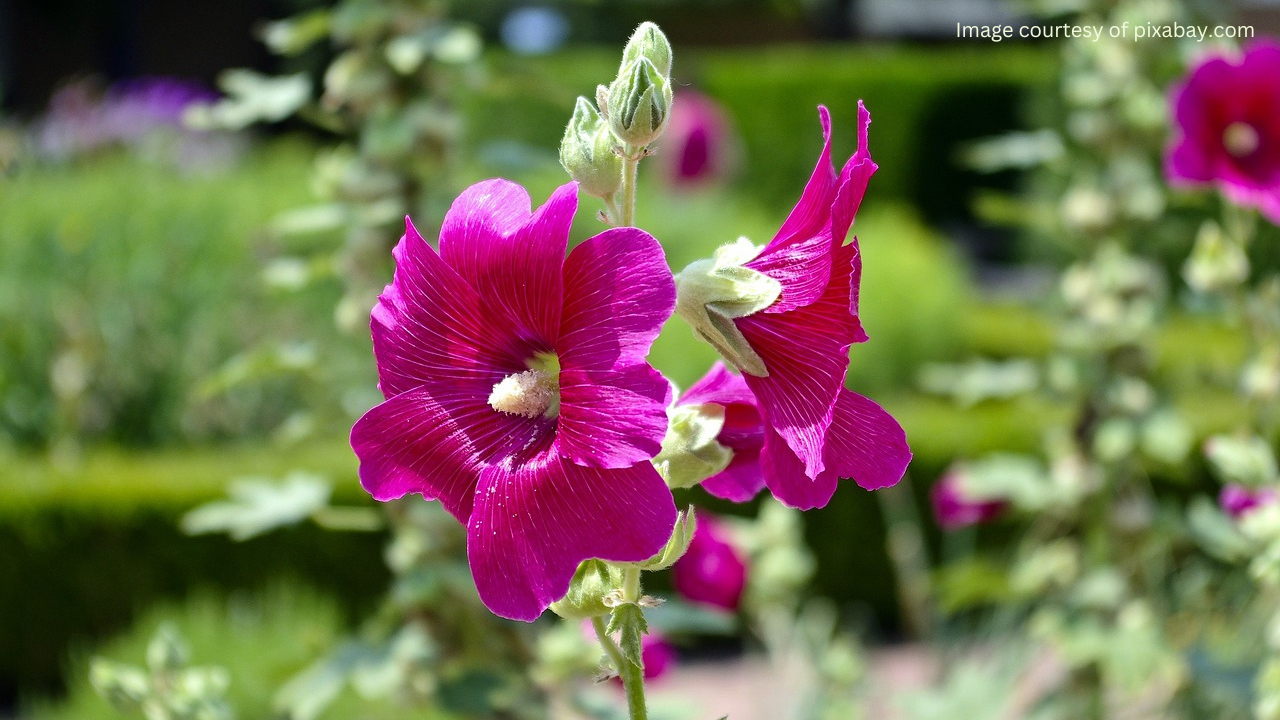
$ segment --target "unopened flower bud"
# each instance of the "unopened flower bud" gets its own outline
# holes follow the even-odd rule
[[[561,599],[550,605],[550,609],[562,618],[574,620],[608,615],[611,611],[604,601],[605,597],[624,584],[620,568],[596,559],[589,559],[580,564],[573,577],[567,594]]]
[[[669,81],[648,58],[642,57],[622,67],[618,76],[610,86],[608,98],[608,119],[610,130],[619,141],[638,147],[643,147],[657,140],[665,129],[670,113],[672,102],[672,92]]]
[[[579,97],[572,117],[566,129],[560,149],[561,164],[575,181],[579,183],[582,190],[596,197],[608,198],[615,194],[621,186],[623,170],[621,157],[614,151],[615,141],[605,122],[592,104],[585,97]]]
[[[691,488],[725,469],[732,458],[732,450],[717,442],[717,438],[724,426],[725,411],[722,405],[708,403],[695,405],[674,405],[668,409],[668,429],[662,441],[661,450],[652,460],[653,465],[671,488]]]
[[[141,669],[96,657],[91,664],[89,676],[90,682],[96,692],[119,712],[130,715],[140,713],[143,703],[151,696],[152,690],[147,676]]]
[[[183,667],[189,662],[189,652],[184,641],[179,635],[176,629],[169,625],[163,625],[157,631],[148,644],[146,653],[147,663],[150,669],[154,672],[174,671]]]
[[[1232,289],[1247,279],[1250,271],[1249,260],[1241,245],[1228,239],[1216,223],[1207,222],[1199,230],[1192,253],[1183,266],[1182,275],[1190,287],[1199,292],[1214,292]]]
[[[664,78],[669,78],[672,65],[672,47],[665,35],[657,25],[651,22],[643,22],[634,32],[624,49],[621,68],[625,69],[630,63],[641,58],[649,60]]]

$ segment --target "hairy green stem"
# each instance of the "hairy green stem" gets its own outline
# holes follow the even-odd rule
[[[608,634],[603,617],[596,616],[590,620],[601,645],[623,682],[630,720],[647,720],[647,707],[645,697],[643,668],[628,661],[618,646]]]
[[[638,166],[643,154],[643,149],[627,145],[624,149],[622,186],[620,190],[621,198],[621,217],[619,218],[621,226],[634,226],[634,218],[636,202],[636,186]]]

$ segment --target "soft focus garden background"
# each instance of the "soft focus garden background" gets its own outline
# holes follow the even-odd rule
[[[86,684],[87,659],[94,652],[135,662],[161,620],[177,621],[200,662],[230,669],[234,699],[252,709],[376,607],[392,575],[384,561],[385,532],[337,533],[305,522],[242,542],[182,530],[183,513],[224,495],[233,478],[321,477],[331,483],[335,504],[373,506],[359,487],[346,434],[353,420],[378,399],[366,323],[373,292],[388,279],[399,198],[429,228],[458,189],[497,175],[524,183],[537,204],[566,179],[555,154],[575,99],[613,76],[621,43],[641,19],[658,21],[675,45],[676,99],[695,90],[720,104],[728,126],[707,145],[724,163],[715,177],[672,188],[662,153],[642,165],[638,223],[661,240],[676,270],[738,236],[767,241],[795,200],[819,149],[818,103],[833,111],[838,159],[853,151],[855,106],[861,97],[872,113],[871,148],[879,167],[854,228],[865,256],[861,316],[872,341],[853,351],[851,386],[881,402],[905,426],[915,457],[903,485],[881,496],[845,487],[827,508],[804,515],[804,533],[817,561],[812,592],[831,598],[841,621],[872,648],[945,647],[977,627],[988,638],[988,605],[966,602],[967,587],[988,600],[981,563],[947,575],[931,571],[945,563],[1013,546],[1020,529],[999,523],[957,536],[938,531],[928,490],[958,458],[1039,450],[1043,431],[1076,411],[1064,400],[1020,393],[1055,347],[1055,276],[1079,253],[1025,219],[1060,207],[1062,167],[1032,142],[1026,162],[984,162],[978,140],[1060,124],[1071,52],[1062,41],[957,40],[954,24],[1031,23],[1046,7],[994,2],[827,0],[686,0],[682,2],[423,3],[418,11],[456,20],[442,72],[429,100],[386,113],[361,104],[361,93],[395,95],[356,63],[329,65],[378,21],[380,2],[342,2],[343,38],[265,23],[328,8],[307,0],[171,3],[136,0],[0,0],[0,616],[0,718],[111,718]],[[1233,426],[1241,410],[1233,392],[1203,381],[1240,363],[1247,343],[1231,328],[1176,303],[1154,338],[1157,373],[1178,387],[1193,446]],[[1198,227],[1194,208],[1169,210],[1144,245],[1174,296]],[[1146,471],[1160,498],[1216,497],[1219,481],[1194,452],[1187,460],[1150,463]],[[677,323],[657,343],[651,361],[684,387],[701,375],[714,356]],[[200,131],[181,124],[186,107],[217,98],[220,91],[242,99],[243,119],[220,117]],[[1280,33],[1280,12],[1244,3],[1207,9],[1222,20]],[[684,647],[685,662],[738,657],[742,643],[705,638]],[[1182,50],[1142,42],[1170,82],[1185,65]],[[1255,267],[1275,268],[1276,229],[1267,225],[1255,247]],[[1078,3],[1052,12],[1108,12],[1114,3]],[[1133,3],[1135,15],[1167,16],[1167,3]],[[599,223],[581,211],[574,238],[593,234]],[[730,514],[753,514],[698,495],[699,504]],[[1233,679],[1247,709],[1251,674]],[[262,75],[225,76],[227,68],[251,68]],[[268,75],[295,79],[263,91]],[[955,366],[975,358],[1015,363]]]

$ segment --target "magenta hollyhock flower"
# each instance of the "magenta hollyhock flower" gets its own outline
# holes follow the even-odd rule
[[[713,495],[736,502],[744,502],[754,497],[766,484],[760,467],[759,457],[764,437],[763,420],[754,396],[741,375],[729,371],[722,362],[717,361],[703,378],[699,380],[682,395],[677,404],[686,405],[717,404],[724,408],[724,424],[716,438],[716,442],[732,451],[732,458],[725,469],[702,482],[701,486]]]
[[[1252,488],[1232,483],[1224,486],[1219,495],[1219,503],[1222,510],[1234,519],[1238,519],[1258,508],[1275,502],[1280,499],[1280,495],[1274,487],[1258,488]]]
[[[644,667],[644,679],[649,680],[657,679],[668,672],[677,659],[677,654],[675,648],[665,637],[658,633],[651,631],[641,638],[641,657]]]
[[[469,564],[481,599],[497,616],[530,621],[566,592],[575,569],[586,558],[638,563],[658,553],[669,539],[677,515],[671,493],[648,460],[658,452],[667,426],[668,382],[644,361],[651,344],[674,307],[674,284],[659,244],[636,228],[613,228],[588,239],[565,257],[570,226],[577,207],[577,184],[563,185],[534,213],[524,188],[504,180],[488,180],[465,189],[443,219],[438,254],[406,219],[406,232],[394,252],[397,270],[372,312],[371,329],[381,389],[387,400],[364,415],[352,429],[351,443],[360,460],[360,483],[378,501],[414,493],[437,500],[467,528]]]
[[[769,372],[765,377],[745,373],[744,380],[756,398],[764,419],[764,440],[760,458],[766,483],[777,499],[802,510],[824,506],[833,495],[839,478],[850,478],[867,490],[894,485],[903,475],[911,457],[902,427],[876,403],[843,387],[850,345],[868,340],[859,320],[857,300],[862,264],[857,242],[843,244],[876,166],[868,151],[869,112],[858,102],[858,149],[837,175],[831,163],[831,122],[826,107],[818,107],[825,143],[813,173],[798,202],[774,238],[745,266],[779,281],[782,295],[764,310],[732,321]]]
[[[972,525],[988,522],[999,516],[1007,508],[1007,503],[1001,500],[981,500],[970,497],[964,487],[961,472],[953,470],[943,475],[932,487],[930,495],[935,517],[940,527],[947,530],[953,530]]]
[[[697,186],[713,182],[724,177],[729,171],[735,159],[736,144],[727,118],[717,102],[704,95],[688,88],[675,93],[669,122],[662,139],[657,157],[663,164],[670,183],[677,187]]]
[[[717,520],[708,514],[700,513],[697,517],[697,528],[686,552],[672,567],[672,579],[675,589],[689,600],[733,611],[739,607],[746,581],[747,564],[736,548],[729,542],[727,533]]]
[[[1166,155],[1165,174],[1172,183],[1182,185],[1213,183],[1234,203],[1257,208],[1273,222],[1280,223],[1280,44],[1266,39],[1251,44],[1241,57],[1210,56],[1194,67],[1188,77],[1171,90],[1171,105],[1176,135]]]

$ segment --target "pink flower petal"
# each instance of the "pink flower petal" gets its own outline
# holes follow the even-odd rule
[[[397,266],[392,283],[385,288],[371,314],[371,331],[381,390],[389,398],[441,378],[482,378],[492,385],[505,374],[525,370],[524,362],[536,348],[515,335],[511,323],[498,314],[452,269],[446,265],[406,217],[406,231],[394,251]]]
[[[846,389],[842,391],[836,405],[836,411],[828,433],[827,456],[828,465],[840,478],[850,478],[865,490],[874,490],[894,485],[901,480],[912,457],[903,428],[889,413],[872,400]]]
[[[677,517],[670,491],[651,465],[644,463],[628,468],[607,470],[580,467],[549,453],[517,467],[491,466],[482,473],[468,527],[468,556],[480,598],[498,616],[531,622],[566,592],[579,562],[593,557],[616,562],[639,562],[653,556],[666,545]]]
[[[833,471],[824,470],[812,479],[807,475],[805,466],[782,438],[771,429],[766,429],[764,442],[759,461],[767,486],[775,498],[787,506],[803,510],[824,507],[834,495],[839,479]]]
[[[596,235],[573,250],[564,264],[565,297],[561,336],[556,344],[561,366],[560,450],[574,462],[599,467],[625,467],[651,458],[658,453],[667,423],[665,412],[671,390],[666,380],[643,361],[652,343],[674,308],[675,285],[660,246],[650,235],[633,228],[618,228]]]
[[[576,463],[595,467],[612,468],[625,467],[651,459],[660,451],[668,420],[665,410],[670,401],[670,385],[662,375],[647,364],[638,364],[623,369],[594,371],[575,369],[563,370],[560,377],[561,401],[558,438],[560,452]]]
[[[830,251],[833,245],[830,222],[833,202],[836,198],[838,179],[831,162],[831,124],[829,112],[823,105],[818,107],[823,133],[824,145],[812,175],[795,207],[771,242],[746,267],[774,278],[782,284],[782,296],[764,312],[783,312],[814,302],[822,293],[828,282],[831,269]]]
[[[690,405],[712,403],[724,405],[739,403],[755,406],[755,398],[741,375],[730,371],[722,361],[717,360],[705,375],[692,385],[680,396],[679,405]]]
[[[738,503],[750,501],[767,485],[760,463],[760,447],[751,448],[742,448],[734,449],[733,456],[728,466],[722,471],[702,482],[700,486],[712,496]]]
[[[649,234],[634,228],[614,228],[594,236],[575,248],[564,262],[564,304],[560,338],[556,344],[562,367],[595,370],[623,368],[643,361],[662,326],[674,311],[675,284],[661,247]]]
[[[362,486],[378,501],[390,500],[417,492],[427,499],[439,499],[447,510],[463,523],[469,518],[477,477],[487,460],[510,448],[546,449],[554,432],[553,420],[535,420],[499,413],[487,405],[488,388],[475,382],[441,385],[434,393],[425,386],[396,396],[369,410],[353,427],[350,441],[360,462],[359,473]]]
[[[848,364],[848,347],[863,336],[858,318],[849,313],[852,273],[857,249],[852,245],[837,247],[831,280],[822,297],[812,304],[781,314],[760,313],[734,320],[769,371],[769,377],[743,376],[761,406],[766,421],[802,461],[809,477],[817,477],[824,467],[823,450],[825,437]]]
[[[843,243],[856,215],[862,201],[871,176],[877,171],[878,166],[871,158],[869,150],[869,127],[871,118],[862,101],[858,100],[858,149],[841,170],[836,197],[832,207],[831,233],[836,243]]]
[[[873,401],[842,388],[828,433],[826,449],[826,469],[811,480],[802,462],[778,435],[767,431],[761,461],[768,486],[775,497],[785,504],[804,510],[825,506],[830,500],[840,479],[852,479],[864,489],[871,490],[891,486],[900,481],[912,456],[906,441],[905,433],[895,419]]]
[[[440,256],[476,289],[492,306],[538,337],[549,341],[558,336],[562,293],[561,272],[570,229],[577,206],[577,184],[569,183],[558,188],[537,212],[530,214],[530,199],[522,186],[505,180],[495,179],[471,185],[455,200],[441,225]]]

